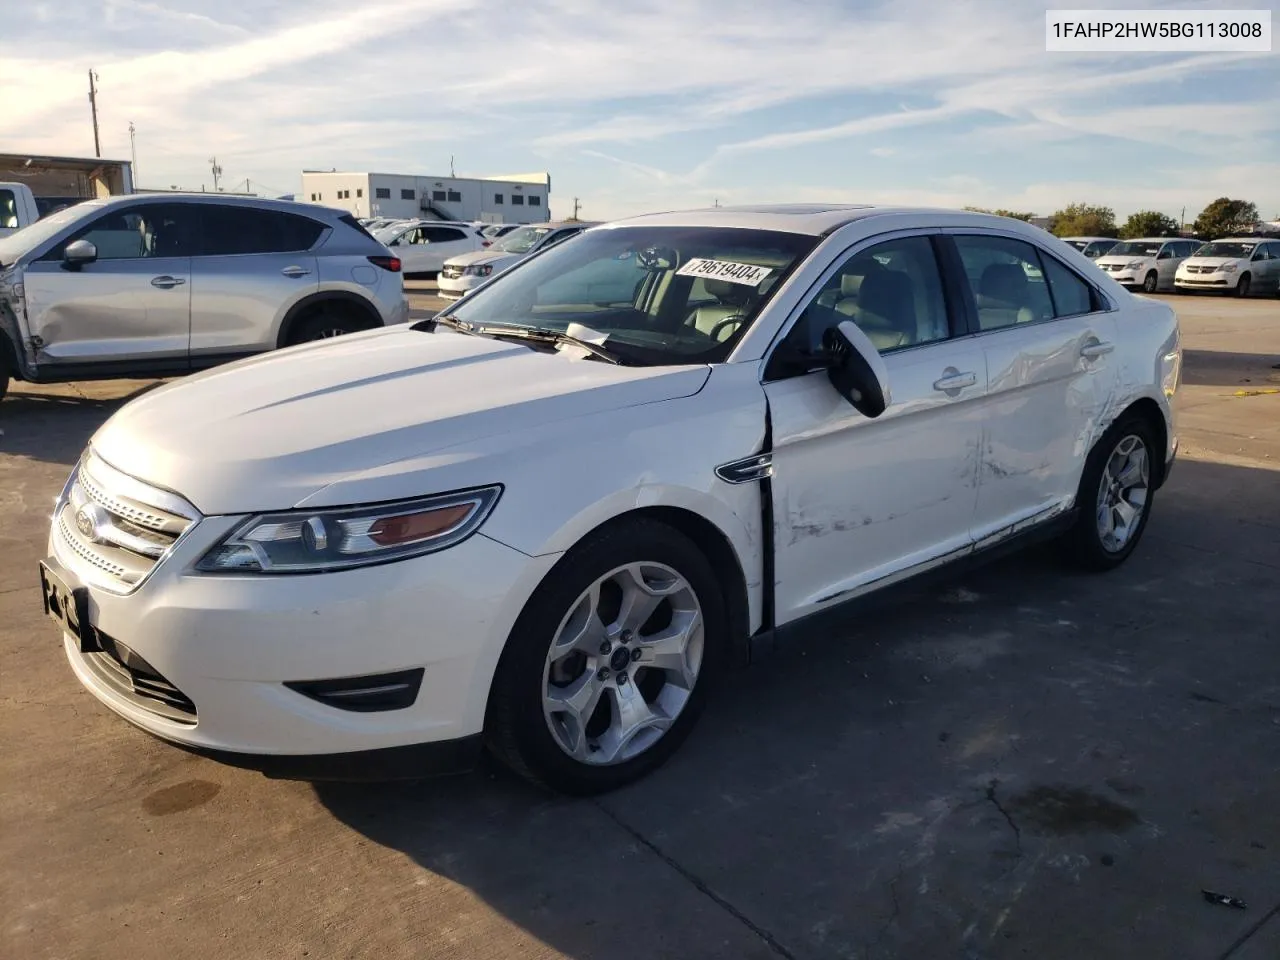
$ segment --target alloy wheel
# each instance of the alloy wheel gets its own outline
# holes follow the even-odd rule
[[[671,567],[659,563],[637,562],[616,568],[598,579],[579,596],[559,625],[545,659],[542,700],[544,717],[555,742],[564,753],[582,763],[595,766],[619,764],[640,755],[662,739],[688,701],[698,679],[704,652],[704,626],[702,608],[689,582]]]
[[[1128,434],[1117,443],[1103,471],[1099,486],[1096,511],[1097,529],[1102,547],[1110,553],[1120,553],[1133,538],[1142,521],[1150,493],[1149,458],[1147,448],[1142,438],[1134,434]]]

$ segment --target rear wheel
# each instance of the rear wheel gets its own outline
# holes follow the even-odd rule
[[[518,774],[565,793],[583,795],[611,790],[651,772],[675,752],[692,728],[723,660],[729,622],[713,566],[691,541],[675,529],[648,519],[623,522],[583,542],[565,557],[535,593],[514,628],[493,681],[486,730],[489,750]]]
[[[297,322],[291,331],[287,344],[289,346],[330,338],[367,329],[369,324],[353,310],[337,304],[324,304],[313,309]]]
[[[1158,276],[1156,271],[1149,271],[1145,276],[1142,288],[1145,293],[1153,293],[1157,291],[1158,283]]]
[[[1145,529],[1154,497],[1153,472],[1156,468],[1158,454],[1152,428],[1143,417],[1131,414],[1114,424],[1095,445],[1086,462],[1077,496],[1077,520],[1062,540],[1068,555],[1077,565],[1089,570],[1104,571],[1121,565],[1135,549]]]
[[[1250,291],[1251,281],[1250,275],[1246,273],[1239,278],[1235,291],[1235,295],[1240,298],[1244,298],[1248,296]]]

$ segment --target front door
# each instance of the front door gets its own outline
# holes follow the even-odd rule
[[[1105,304],[1085,281],[1048,253],[1023,240],[998,235],[964,233],[953,238],[968,283],[988,375],[987,395],[981,407],[982,455],[973,533],[977,542],[1023,522],[1035,522],[1067,507],[1074,499],[1091,442],[1112,395],[1117,377],[1114,347],[1117,334],[1112,314],[1103,311]]]
[[[39,365],[88,364],[153,361],[186,364],[190,322],[190,205],[157,203],[112,208],[27,267],[24,274],[30,335],[36,343],[35,358]],[[64,264],[63,255],[67,243],[83,239],[96,246],[97,260],[72,268]]]
[[[275,348],[279,321],[293,304],[320,288],[316,256],[309,251],[326,228],[316,220],[283,212],[227,203],[201,204],[201,231],[192,262],[191,322],[191,355],[193,364],[207,363],[220,356]]]
[[[766,365],[765,386],[772,426],[776,620],[780,625],[891,581],[971,545],[970,526],[975,505],[982,400],[987,387],[982,349],[972,338],[954,337],[961,328],[944,295],[933,238],[917,235],[879,241],[842,257]],[[816,350],[827,327],[846,320],[855,321],[883,354],[892,398],[886,411],[873,421],[856,412],[834,389],[823,372],[793,365],[797,352]]]

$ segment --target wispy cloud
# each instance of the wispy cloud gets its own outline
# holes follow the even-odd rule
[[[1264,168],[1280,150],[1280,71],[1271,55],[1048,55],[1043,48],[1044,4],[1015,0],[943,3],[922,0],[784,0],[760,8],[723,0],[636,0],[603,13],[595,0],[530,0],[501,10],[501,28],[479,0],[376,0],[365,8],[329,0],[105,0],[72,17],[42,15],[42,3],[17,7],[0,66],[0,138],[9,148],[81,153],[91,148],[84,74],[89,65],[98,70],[104,151],[128,155],[127,122],[135,121],[143,180],[199,183],[211,154],[241,176],[294,186],[301,167],[358,166],[431,172],[457,153],[460,173],[550,166],[560,193],[579,194],[596,216],[710,200],[763,199],[785,186],[794,198],[837,181],[835,156],[849,143],[864,157],[896,158],[858,171],[871,195],[941,197],[971,203],[1048,203],[1053,183],[1035,183],[1036,172],[1073,151],[1126,149],[1131,162],[1099,179],[1097,195],[1120,190],[1139,203],[1152,168],[1189,185],[1207,157],[1228,150],[1238,169]],[[1279,177],[1256,179],[1257,202],[1280,206]],[[1085,183],[1062,183],[1061,198],[1091,195]],[[976,178],[961,189],[947,176]],[[1231,0],[1197,0],[1198,4],[1230,6]]]

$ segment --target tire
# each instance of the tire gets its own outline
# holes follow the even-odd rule
[[[1239,279],[1234,292],[1235,296],[1242,299],[1248,297],[1251,285],[1251,278],[1249,273],[1244,273]]]
[[[485,740],[490,752],[520,776],[567,795],[590,795],[614,789],[654,771],[678,749],[691,730],[727,660],[728,613],[713,565],[687,537],[665,524],[645,519],[623,521],[590,536],[567,554],[534,593],[513,629],[491,685]],[[631,584],[636,598],[657,605],[629,639],[625,631],[608,638],[602,621],[609,618],[614,629],[632,623],[622,615],[622,584]],[[688,638],[684,651],[662,650],[668,664],[679,662],[678,672],[642,666],[661,650],[650,639],[665,635]],[[670,598],[654,601],[637,582],[671,590]],[[702,626],[673,632],[676,617],[697,624],[693,611],[699,611]],[[591,610],[599,611],[592,628],[583,629]],[[610,644],[611,654],[606,655],[601,643]],[[634,716],[624,717],[619,705]]]
[[[1158,287],[1158,275],[1156,271],[1149,271],[1144,278],[1142,289],[1145,293],[1151,294],[1156,292]]]
[[[339,305],[322,304],[311,310],[293,326],[285,346],[291,346],[360,331],[368,328],[368,324],[351,309],[346,309]]]
[[[1095,445],[1087,458],[1077,496],[1077,517],[1073,527],[1063,536],[1062,545],[1068,559],[1082,569],[1101,572],[1113,569],[1125,561],[1136,548],[1146,528],[1154,498],[1153,473],[1157,466],[1156,456],[1163,456],[1163,451],[1157,450],[1154,431],[1146,419],[1136,414],[1128,414],[1111,426]],[[1110,475],[1124,477],[1132,460],[1132,451],[1135,442],[1143,447],[1145,454],[1145,469],[1140,482],[1122,491],[1120,496],[1130,508],[1138,507],[1125,529],[1123,542],[1117,542],[1120,531],[1113,524],[1124,515],[1109,505],[1107,518],[1113,525],[1114,538],[1104,537],[1103,509],[1106,504],[1114,504],[1117,487],[1104,485],[1103,477],[1114,458],[1124,456],[1123,451],[1129,449],[1130,457],[1111,467]],[[1140,490],[1141,504],[1136,502]]]

